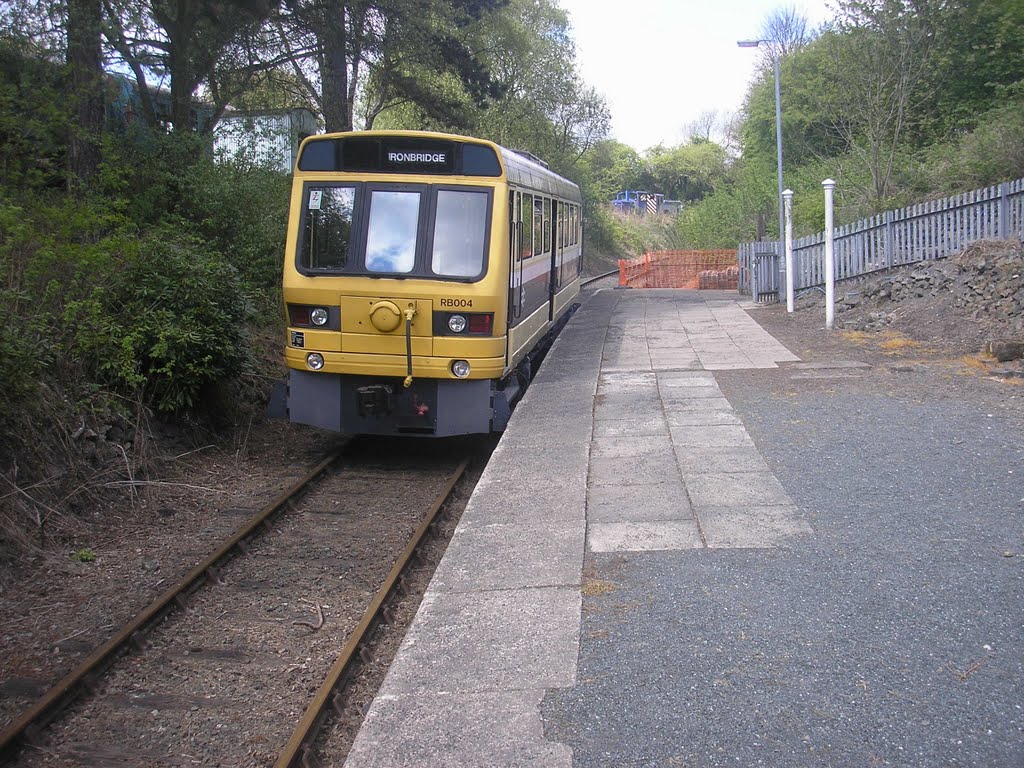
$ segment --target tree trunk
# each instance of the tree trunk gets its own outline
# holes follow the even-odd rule
[[[100,0],[68,0],[68,25],[67,62],[69,70],[72,119],[69,140],[69,165],[72,176],[69,181],[77,180],[87,186],[96,175],[100,158],[99,141],[103,126],[103,80],[101,39],[102,9]]]
[[[346,6],[342,0],[326,0],[324,7],[327,22],[318,32],[322,37],[320,44],[323,52],[321,60],[322,106],[326,131],[330,132],[352,130],[352,105],[349,98],[347,43],[346,34]]]

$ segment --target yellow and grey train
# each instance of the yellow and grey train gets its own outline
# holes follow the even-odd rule
[[[480,139],[438,133],[369,131],[318,135],[302,143],[293,182],[283,282],[287,319],[287,408],[290,421],[351,434],[446,436],[501,431],[529,378],[535,358],[568,316],[579,291],[582,256],[582,222],[580,189],[532,157]]]

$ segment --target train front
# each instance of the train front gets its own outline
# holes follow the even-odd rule
[[[508,241],[501,164],[494,146],[462,137],[433,134],[366,132],[312,137],[303,142],[293,184],[283,285],[288,324],[286,361],[289,371],[287,404],[290,421],[352,434],[443,436],[482,433],[503,428],[507,413],[498,384],[506,369],[507,256],[497,244]]]

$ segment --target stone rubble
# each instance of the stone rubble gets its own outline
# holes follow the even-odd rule
[[[996,323],[1004,332],[1004,337],[988,342],[989,351],[1003,361],[1019,358],[1024,347],[1024,249],[1018,240],[1003,241],[980,241],[972,244],[959,254],[946,259],[910,265],[867,277],[848,287],[844,295],[842,286],[837,286],[836,310],[838,315],[849,314],[849,318],[839,321],[840,326],[849,330],[879,330],[894,323],[906,311],[901,305],[913,300],[932,299],[940,302],[961,317]]]

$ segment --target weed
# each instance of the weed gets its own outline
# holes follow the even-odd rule
[[[925,345],[921,342],[909,338],[898,332],[886,332],[886,338],[878,343],[879,348],[893,354],[906,350],[913,349],[923,349]]]
[[[83,563],[89,563],[95,561],[97,557],[96,553],[92,550],[88,548],[80,548],[71,554],[71,559]]]
[[[845,330],[840,332],[840,335],[844,338],[852,342],[862,345],[866,344],[874,337],[865,331]]]
[[[603,595],[613,591],[615,587],[614,583],[605,580],[589,578],[585,580],[583,584],[582,591],[583,596],[590,597]]]

